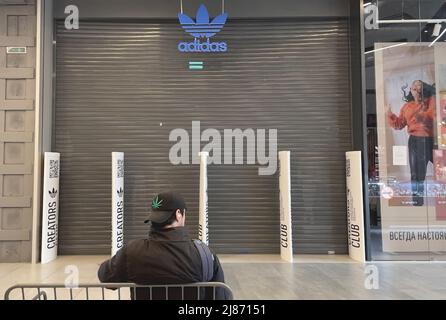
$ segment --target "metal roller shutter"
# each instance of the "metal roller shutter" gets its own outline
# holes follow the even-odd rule
[[[65,30],[63,22],[57,22],[56,45],[56,96],[54,138],[54,150],[61,153],[61,177],[59,243],[59,254],[109,254],[111,239],[111,151],[124,151],[126,158],[126,186],[125,231],[126,241],[147,235],[147,227],[143,222],[151,196],[162,190],[179,190],[188,202],[187,222],[193,237],[197,237],[199,165],[171,165],[168,156],[172,144],[168,139],[171,129],[183,128],[191,132],[192,120],[201,121],[201,128],[231,129],[261,128],[278,130],[278,150],[291,150],[293,231],[295,253],[326,253],[329,249],[341,253],[347,253],[344,152],[351,149],[351,132],[348,25],[346,20],[283,19],[278,20],[243,20],[229,21],[221,33],[211,39],[228,42],[229,52],[222,54],[183,54],[176,49],[178,42],[191,39],[175,21],[146,22],[81,22],[80,30]],[[278,176],[259,176],[257,165],[210,165],[208,171],[210,245],[218,253],[279,253],[279,209]],[[204,71],[187,70],[189,60],[204,62]]]

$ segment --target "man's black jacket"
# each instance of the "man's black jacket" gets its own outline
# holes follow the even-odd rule
[[[128,282],[144,285],[150,285],[181,284],[198,282],[202,282],[202,265],[201,258],[197,249],[189,237],[187,227],[179,227],[160,230],[152,229],[148,239],[133,240],[122,248],[110,259],[102,263],[98,271],[98,276],[101,282],[111,283]],[[214,253],[214,270],[212,282],[224,282],[224,273],[217,257]],[[226,299],[225,293],[220,288],[217,292],[217,299]],[[137,299],[144,298],[141,289],[137,294]],[[159,292],[159,298],[165,298],[165,292]],[[153,298],[157,298],[157,294],[153,292]],[[193,299],[190,292],[188,299]]]

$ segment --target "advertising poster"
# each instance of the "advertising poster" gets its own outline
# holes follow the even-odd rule
[[[281,258],[286,261],[293,262],[293,254],[292,231],[291,195],[291,186],[290,163],[290,151],[279,151],[280,170],[279,177],[280,201],[280,244]]]
[[[112,246],[111,255],[113,256],[123,247],[124,243],[124,201],[125,197],[124,180],[125,171],[124,156],[124,152],[112,152],[112,196],[111,194],[112,202]]]
[[[60,191],[59,187],[60,165],[60,153],[45,152],[44,157],[44,169],[43,192],[42,231],[41,254],[41,263],[45,264],[54,260],[57,258],[58,248],[58,226],[59,204],[59,195]]]
[[[364,216],[362,186],[362,170],[361,151],[353,151],[349,152],[346,152],[346,165],[347,211],[347,226],[348,234],[349,256],[354,260],[360,262],[365,262]]]
[[[200,162],[200,170],[199,203],[199,225],[198,236],[201,241],[207,245],[209,245],[209,231],[208,208],[208,186],[207,167],[209,159],[209,152],[199,152]]]
[[[446,169],[446,123],[442,124],[445,114],[442,81],[445,72],[446,44],[439,44],[429,47],[429,43],[403,43],[397,46],[393,43],[378,43],[375,48],[375,58],[378,142],[380,170],[379,179],[381,186],[381,217],[383,252],[446,252],[446,178],[444,174]]]

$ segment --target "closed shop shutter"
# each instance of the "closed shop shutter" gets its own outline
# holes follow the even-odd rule
[[[200,121],[201,129],[214,128],[223,133],[223,129],[278,129],[278,150],[291,150],[293,234],[295,253],[327,253],[330,249],[340,253],[347,253],[344,152],[351,149],[351,128],[348,25],[347,20],[281,19],[277,20],[232,20],[211,40],[227,42],[229,49],[227,53],[182,53],[177,50],[178,42],[194,40],[174,21],[124,22],[114,21],[82,22],[79,30],[66,30],[63,21],[57,23],[54,150],[61,153],[61,176],[59,242],[59,254],[109,254],[111,242],[111,151],[123,151],[126,159],[125,230],[126,241],[147,235],[148,227],[143,223],[150,200],[158,191],[171,190],[182,192],[188,204],[187,223],[193,237],[197,237],[199,181],[199,166],[194,164],[173,166],[169,160],[169,151],[174,143],[169,141],[169,133],[176,128],[184,128],[191,134],[192,121]],[[210,246],[218,253],[279,253],[279,203],[278,174],[260,177],[257,165],[209,165],[208,174]],[[204,70],[189,70],[188,61],[203,61]]]

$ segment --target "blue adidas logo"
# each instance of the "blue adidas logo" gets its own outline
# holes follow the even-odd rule
[[[209,38],[221,31],[227,20],[227,13],[222,13],[210,21],[209,14],[207,8],[202,4],[199,8],[196,15],[196,21],[185,14],[179,12],[178,17],[181,25],[184,30],[195,38],[194,42],[186,43],[188,42],[182,42],[178,44],[179,51],[184,52],[227,52],[227,44],[224,42],[211,42]],[[202,42],[201,43],[200,38],[206,38],[206,41]]]
[[[209,38],[220,32],[224,25],[228,16],[226,12],[216,17],[210,22],[208,11],[205,5],[201,5],[197,12],[196,18],[196,22],[191,18],[183,13],[179,13],[178,16],[181,25],[185,31],[194,37],[199,38],[204,37]]]

